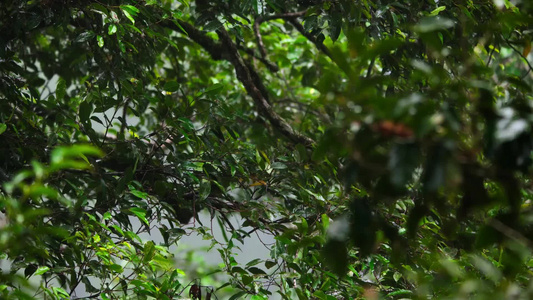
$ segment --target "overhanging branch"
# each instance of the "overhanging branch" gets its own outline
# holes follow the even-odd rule
[[[258,74],[251,65],[246,63],[242,58],[235,43],[232,40],[227,31],[223,28],[219,29],[217,33],[221,42],[217,42],[189,23],[182,21],[175,23],[171,21],[164,21],[162,25],[178,32],[185,30],[189,38],[204,48],[211,56],[214,60],[227,60],[234,66],[237,77],[244,86],[247,92],[253,98],[257,110],[260,114],[267,118],[271,124],[291,141],[309,146],[315,144],[314,140],[294,130],[287,121],[274,111],[268,100],[268,95],[263,83]]]

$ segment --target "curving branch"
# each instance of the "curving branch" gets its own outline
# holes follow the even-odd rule
[[[239,53],[238,47],[232,40],[227,31],[223,27],[216,31],[221,42],[217,42],[203,32],[187,22],[181,21],[173,22],[168,20],[160,23],[165,27],[181,33],[185,30],[188,37],[207,51],[214,60],[227,60],[234,66],[237,77],[254,101],[257,111],[263,116],[268,119],[271,125],[292,141],[310,147],[315,144],[314,140],[294,130],[289,123],[276,113],[270,104],[267,90],[260,77],[251,64],[245,62]]]
[[[305,37],[314,44],[321,51],[331,59],[333,60],[331,52],[327,46],[317,40],[316,37],[309,33],[309,32],[305,31],[304,27],[293,18],[288,18],[288,22],[292,24],[295,28],[297,30]]]
[[[245,63],[240,55],[236,46],[225,29],[222,28],[217,31],[217,33],[224,47],[228,52],[230,56],[229,59],[235,68],[237,77],[243,84],[248,93],[252,98],[258,109],[259,113],[266,117],[274,127],[280,131],[291,140],[295,142],[310,146],[316,143],[312,139],[295,131],[283,118],[276,113],[263,95],[259,88],[254,84],[254,80],[250,71],[251,70],[250,66]]]

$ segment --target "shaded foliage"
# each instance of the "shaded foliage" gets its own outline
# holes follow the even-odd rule
[[[169,299],[188,296],[192,299],[223,298],[268,299],[276,292],[282,299],[423,298],[531,297],[532,158],[533,142],[531,47],[533,6],[526,1],[319,1],[123,1],[13,0],[0,11],[0,153],[1,207],[5,223],[0,230],[0,252],[8,266],[0,275],[0,291],[4,297],[70,298],[84,292],[88,297],[110,299],[127,297]],[[223,263],[208,274],[197,274],[186,265],[176,266],[170,247],[179,243],[182,235],[198,233],[218,251]],[[274,237],[275,243],[267,246],[271,255],[240,264],[234,256],[256,232]],[[222,230],[222,240],[213,235],[213,220]],[[149,238],[158,230],[163,240],[158,245]],[[211,224],[202,224],[201,213],[211,216]],[[242,222],[238,228],[229,219],[236,214]]]

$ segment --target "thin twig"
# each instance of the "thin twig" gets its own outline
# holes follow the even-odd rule
[[[529,68],[525,74],[521,77],[522,79],[526,77],[529,74],[533,68],[533,66],[529,63],[528,59],[524,56],[522,52],[521,52],[513,46],[511,42],[507,39],[506,38],[506,43],[508,44],[510,48],[520,55],[520,57],[522,57],[528,66]]]
[[[493,47],[490,52],[489,55],[489,57],[487,61],[486,66],[488,67],[491,61],[496,48],[496,47],[493,46]]]

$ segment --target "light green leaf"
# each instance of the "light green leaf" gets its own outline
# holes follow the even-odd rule
[[[117,273],[123,273],[123,267],[117,264],[112,264],[108,266],[111,270]]]
[[[102,218],[103,220],[107,220],[112,218],[111,213],[109,212],[105,212]]]
[[[137,7],[130,5],[121,5],[120,8],[129,12],[132,16],[136,16],[140,11]]]
[[[134,24],[135,24],[135,21],[131,14],[127,10],[123,9],[122,11],[125,16]]]
[[[398,272],[396,272],[393,274],[393,278],[395,282],[397,282],[402,278],[402,274]]]
[[[146,199],[148,197],[148,193],[136,190],[131,190],[131,193],[135,196],[141,199]]]
[[[50,268],[46,266],[41,266],[43,267],[39,267],[35,272],[34,275],[41,275],[45,273],[50,270]]]
[[[116,33],[117,29],[117,26],[114,24],[110,24],[108,28],[108,34],[110,35],[114,35],[112,34]]]
[[[149,225],[149,223],[145,216],[146,216],[146,210],[143,209],[138,207],[133,207],[128,210],[137,216],[137,217],[147,225]]]
[[[59,297],[57,298],[61,298],[59,299],[66,298],[64,299],[70,298],[70,296],[64,289],[57,287],[52,287],[52,289],[55,295]]]
[[[4,133],[6,131],[7,127],[8,126],[4,123],[0,123],[0,135]]]
[[[51,154],[51,161],[52,165],[59,163],[63,161],[67,158],[78,158],[82,155],[87,155],[99,157],[103,157],[103,152],[97,148],[91,145],[74,145],[70,146],[64,146],[58,147],[53,150]]]
[[[437,16],[438,14],[446,9],[446,6],[440,6],[438,7],[434,10],[430,12],[429,16]]]
[[[104,40],[102,36],[98,35],[97,36],[98,46],[101,47],[105,46],[104,45]]]
[[[39,162],[35,160],[32,160],[31,162],[33,169],[34,172],[37,179],[42,179],[44,176],[46,172],[46,171],[43,165]]]

